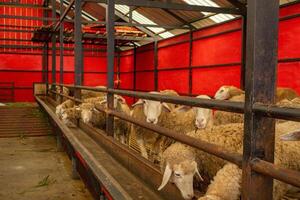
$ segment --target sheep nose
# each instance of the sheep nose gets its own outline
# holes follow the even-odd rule
[[[187,197],[187,199],[193,199],[194,195],[192,194],[188,194]]]
[[[155,118],[148,118],[148,122],[151,123],[155,123],[156,119],[155,121]]]

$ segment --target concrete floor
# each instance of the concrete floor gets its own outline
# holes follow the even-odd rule
[[[89,192],[85,187],[81,180],[71,180],[71,163],[66,154],[65,153],[56,151],[56,142],[54,136],[44,136],[42,137],[8,138],[0,138],[0,199],[3,200],[80,200],[93,200]]]

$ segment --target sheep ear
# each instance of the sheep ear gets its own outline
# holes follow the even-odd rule
[[[168,111],[166,112],[171,112],[171,108],[169,107],[167,103],[163,102],[162,104],[163,108],[164,108]]]
[[[200,176],[200,171],[199,173],[197,162],[193,161],[193,163],[195,167],[196,174],[197,174],[201,181],[204,181],[201,175]]]
[[[170,179],[172,174],[172,170],[169,165],[170,164],[167,164],[165,169],[163,177],[162,182],[158,189],[159,191],[165,187]]]
[[[135,106],[144,104],[144,100],[140,99],[134,104],[132,104],[132,107],[136,107]]]
[[[107,102],[107,100],[105,99],[101,101],[100,100],[100,105],[106,104]]]
[[[126,100],[121,96],[117,96],[117,100],[120,101],[120,102],[125,104],[126,102]]]
[[[297,130],[297,131],[286,134],[281,136],[281,140],[286,141],[299,141],[300,139],[300,130]]]

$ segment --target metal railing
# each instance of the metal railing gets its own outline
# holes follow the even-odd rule
[[[235,102],[215,100],[207,100],[184,96],[180,96],[176,97],[157,94],[153,94],[142,92],[137,92],[125,90],[110,89],[81,86],[76,86],[60,84],[53,84],[61,87],[65,87],[77,90],[87,90],[127,96],[165,102],[190,106],[207,108],[239,113],[244,113],[244,103],[240,102]],[[229,151],[224,148],[214,144],[200,140],[196,140],[192,137],[180,134],[168,129],[142,121],[135,119],[130,116],[117,111],[113,109],[105,109],[97,108],[99,111],[104,112],[108,115],[111,115],[155,132],[162,135],[166,136],[193,147],[233,163],[242,168],[243,155]],[[262,160],[258,158],[253,158],[250,163],[253,170],[264,175],[269,176],[300,188],[300,172],[288,169],[281,168],[271,163]],[[293,121],[300,121],[300,109],[284,108],[273,105],[254,104],[253,111],[267,117],[282,119],[287,119]],[[78,104],[84,102],[80,99],[72,97],[50,90],[50,92],[67,98],[77,102]]]

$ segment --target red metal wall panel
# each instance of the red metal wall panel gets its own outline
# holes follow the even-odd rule
[[[177,45],[161,48],[158,51],[158,69],[175,68],[183,67],[187,67],[189,64],[189,43],[185,43]]]
[[[228,33],[213,37],[211,37],[195,41],[193,44],[193,51],[192,66],[200,66],[213,65],[233,63],[241,62],[241,31],[236,32]]]
[[[189,89],[188,87],[189,85],[189,78],[188,80],[189,75],[189,71],[187,70],[176,70],[172,71],[160,71],[158,74],[158,88],[159,90],[170,89],[170,88],[175,90],[180,93],[188,93]]]
[[[215,92],[219,89],[220,86],[225,85],[233,85],[239,87],[240,85],[240,67],[238,66],[230,66],[232,67],[228,67],[206,68],[201,68],[193,69],[193,88],[192,90],[193,94],[206,94],[212,96],[214,96]]]

